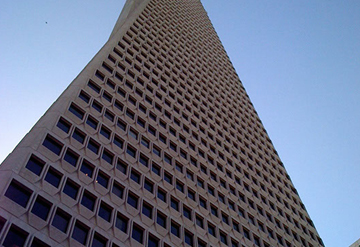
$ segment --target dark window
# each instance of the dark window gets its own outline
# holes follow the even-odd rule
[[[139,160],[141,164],[147,167],[148,167],[148,161],[149,159],[145,156],[142,154],[140,154],[140,156]]]
[[[193,234],[189,233],[190,232],[185,231],[185,243],[186,243],[191,246],[193,246],[194,242],[193,244]]]
[[[124,174],[128,173],[127,172],[127,164],[123,161],[119,159],[117,163],[116,168]]]
[[[128,153],[131,157],[135,158],[136,154],[136,149],[130,146],[127,146],[127,151],[126,149],[127,155]]]
[[[37,216],[45,221],[47,220],[52,204],[50,202],[39,196],[38,196],[35,202],[31,211],[31,213],[35,214]]]
[[[161,152],[159,148],[155,146],[153,146],[153,153],[158,156],[160,157],[161,156]]]
[[[103,107],[99,102],[95,101],[93,101],[92,106],[96,111],[101,112]]]
[[[102,126],[100,130],[100,134],[104,136],[105,138],[110,139],[111,131],[106,128],[103,126]]]
[[[192,191],[188,189],[188,197],[193,200],[195,201],[195,192]]]
[[[152,165],[152,170],[156,175],[160,176],[160,174],[161,168],[157,165],[154,163]]]
[[[79,158],[79,155],[78,155],[72,151],[73,150],[68,149],[65,154],[64,159],[66,161],[71,165],[75,167]]]
[[[183,207],[183,213],[184,217],[185,217],[191,220],[192,219],[191,214],[191,209],[187,208],[188,207]]]
[[[93,240],[92,247],[105,247],[107,243],[107,239],[97,233],[95,233],[94,236]]]
[[[65,133],[69,133],[69,129],[70,131],[71,124],[64,119],[62,118],[60,118],[57,124],[57,127],[64,131]]]
[[[116,221],[115,226],[120,230],[124,232],[125,233],[127,232],[128,220],[128,218],[127,218],[121,214],[119,212],[116,219]]]
[[[90,80],[88,83],[88,86],[92,89],[97,93],[100,93],[101,88],[100,87],[100,86],[95,83],[94,82]],[[97,73],[98,75],[98,72]]]
[[[132,233],[132,238],[136,240],[137,241],[142,244],[143,242],[143,229],[142,229],[136,225],[134,223]]]
[[[169,164],[171,165],[172,163],[172,158],[167,154],[165,154],[164,157],[164,161]]]
[[[98,214],[100,217],[109,222],[110,222],[111,219],[112,209],[110,206],[103,202],[101,202]]]
[[[25,208],[26,207],[32,193],[32,191],[31,191],[18,182],[14,180],[13,179],[4,195],[21,206]]]
[[[200,206],[201,206],[206,209],[207,208],[206,204],[206,200],[202,198],[199,198],[199,202]]]
[[[109,180],[109,176],[108,176],[104,173],[100,171],[99,171],[96,182],[101,185],[105,188],[109,187],[108,186]]]
[[[150,218],[151,220],[152,218],[152,212],[153,208],[147,203],[143,203],[142,214],[143,214]]]
[[[140,184],[140,179],[141,177],[139,173],[133,170],[131,170],[131,173],[130,178],[137,183]]]
[[[209,234],[210,234],[216,237],[215,227],[214,226],[209,224],[208,226],[208,230]]]
[[[171,222],[171,233],[178,237],[180,237],[180,226],[177,224],[173,222]]]
[[[112,165],[114,156],[114,154],[113,154],[109,151],[106,149],[105,148],[102,155],[102,159],[104,160],[111,165]]]
[[[158,211],[157,214],[157,224],[158,224],[164,228],[166,228],[166,216]]]
[[[85,191],[82,198],[81,203],[82,205],[92,211],[94,210],[95,203],[96,201],[96,197],[86,190]]]
[[[114,121],[115,117],[115,115],[111,112],[107,110],[106,110],[104,114],[105,117],[112,122]]]
[[[213,206],[211,206],[211,212],[214,216],[218,217],[218,212],[217,208],[216,208]]]
[[[61,231],[65,233],[66,233],[69,223],[71,216],[60,209],[57,209],[57,210],[52,222],[52,225]]]
[[[158,247],[159,245],[159,240],[156,238],[150,235],[148,241],[148,243],[147,247]]]
[[[126,111],[126,116],[127,116],[133,120],[135,116],[135,114],[128,109]]]
[[[58,188],[59,185],[62,177],[62,174],[61,174],[57,171],[51,167],[50,167],[45,177],[45,181],[46,181],[55,187]]]
[[[222,221],[227,224],[229,224],[228,217],[227,215],[223,214],[222,215]]]
[[[45,164],[45,162],[41,160],[37,157],[34,155],[32,155],[26,165],[26,168],[35,174],[39,176],[40,176],[41,173]]]
[[[76,221],[73,232],[72,237],[72,238],[76,240],[83,245],[86,245],[88,233],[89,232],[89,228],[87,227],[82,223],[78,221]]]
[[[153,183],[146,179],[145,178],[144,187],[145,189],[151,193],[153,193],[153,189],[154,185]]]
[[[162,190],[158,189],[157,197],[161,200],[165,202],[166,202],[166,192]]]
[[[115,135],[113,142],[114,144],[118,146],[118,147],[122,149],[124,144],[124,141],[119,137]]]
[[[207,245],[205,242],[199,239],[198,240],[198,247],[206,247]]]
[[[143,137],[141,139],[141,144],[147,148],[151,147],[150,146],[150,142],[146,139]]]
[[[100,147],[100,145],[92,139],[90,139],[88,144],[87,148],[96,154],[98,154]]]
[[[82,90],[81,91],[79,95],[79,98],[83,100],[85,103],[89,103],[90,99],[90,96]]]
[[[66,183],[64,187],[63,192],[75,200],[76,200],[78,192],[80,186],[72,181],[68,179],[67,179]]]
[[[179,201],[178,201],[173,198],[171,198],[171,207],[178,211],[179,211]]]
[[[69,111],[79,118],[80,119],[82,120],[85,114],[83,110],[82,110],[77,106],[73,104],[71,104],[69,108]]]
[[[86,123],[91,127],[96,130],[98,125],[98,121],[93,118],[94,117],[88,116]]]
[[[5,219],[0,216],[0,232],[1,232],[6,222],[6,219]]]
[[[124,131],[126,130],[126,128],[127,124],[121,120],[119,119],[117,123],[118,127]]]
[[[176,181],[176,187],[180,192],[184,193],[184,185],[178,181]]]
[[[133,194],[129,193],[127,201],[128,204],[137,209],[138,205],[138,197]]]
[[[122,186],[116,182],[114,182],[112,190],[113,191],[111,192],[117,196],[122,199],[123,198],[124,188],[123,186]]]
[[[197,214],[196,219],[196,224],[202,228],[204,227],[203,223],[203,219],[199,216]]]
[[[3,243],[3,246],[6,247],[23,247],[28,236],[28,233],[18,227],[14,225],[12,225]]]
[[[50,245],[49,245],[35,237],[34,238],[32,242],[30,247],[50,247]]]
[[[222,232],[220,232],[220,238],[221,242],[225,244],[226,246],[227,244],[227,239],[226,235]]]
[[[164,175],[164,180],[170,184],[172,184],[172,175],[170,175],[170,174],[165,172]]]
[[[83,160],[80,170],[82,172],[87,176],[91,178],[92,178],[94,169],[94,166],[92,164],[85,160]]]
[[[79,130],[78,129],[74,129],[76,130],[74,131],[72,137],[76,140],[82,144],[83,144],[85,139],[86,135]]]
[[[42,145],[44,146],[57,155],[60,155],[63,145],[61,144],[54,138],[49,135],[47,135]]]

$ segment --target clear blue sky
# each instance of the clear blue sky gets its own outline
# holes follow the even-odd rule
[[[203,0],[204,5],[256,109],[296,187],[326,246],[331,247],[348,246],[360,237],[360,144],[360,0],[317,0],[287,1]],[[68,1],[45,0],[23,1],[2,1],[0,12],[0,111],[3,116],[0,120],[0,160],[4,159],[37,120],[90,60],[106,41],[125,1],[101,1],[90,0]]]

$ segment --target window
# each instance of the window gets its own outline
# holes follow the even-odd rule
[[[189,218],[187,219],[192,220],[191,211],[192,210],[184,206],[183,209],[183,213],[184,217]]]
[[[228,216],[223,213],[222,214],[222,221],[227,224],[229,224],[228,217]]]
[[[160,157],[161,155],[161,153],[160,148],[159,148],[155,146],[153,146],[153,152],[156,156]]]
[[[227,238],[225,233],[221,232],[220,233],[220,238],[221,242],[225,244],[226,246],[227,244]]]
[[[124,142],[121,138],[116,135],[114,137],[113,143],[121,149],[123,148]]]
[[[199,198],[199,202],[200,206],[201,206],[206,209],[207,208],[206,204],[206,200],[202,198]]]
[[[151,193],[153,193],[153,189],[154,185],[152,182],[147,179],[145,179],[144,186],[145,189]]]
[[[127,148],[126,153],[127,151],[127,155],[128,153],[131,157],[135,158],[136,154],[136,149],[131,146],[128,145]]]
[[[98,154],[100,148],[100,144],[99,144],[95,141],[92,139],[90,139],[88,143],[88,144],[87,148],[96,154]]]
[[[56,139],[49,135],[47,135],[42,145],[44,146],[57,155],[60,155],[63,145],[59,143]]]
[[[240,231],[239,227],[239,223],[238,223],[234,221],[233,222],[233,229],[238,232]]]
[[[157,224],[158,224],[164,228],[166,228],[166,216],[158,211],[157,214]]]
[[[150,142],[144,137],[142,137],[141,140],[141,144],[147,148],[151,147],[150,146]]]
[[[57,210],[52,222],[52,226],[56,227],[56,228],[65,233],[66,233],[69,223],[71,216],[63,211],[64,210],[58,209]]]
[[[197,180],[197,185],[202,188],[204,188],[204,181],[202,180],[198,177]]]
[[[86,123],[92,128],[95,130],[96,130],[98,125],[98,121],[92,117],[90,116],[88,116]]]
[[[152,215],[153,207],[149,204],[145,202],[143,203],[142,214],[143,214],[149,218],[152,219]]]
[[[35,237],[34,238],[32,242],[30,247],[50,247],[50,245],[49,245]]]
[[[111,219],[112,209],[110,206],[103,202],[101,202],[98,214],[100,217],[109,222],[110,222]]]
[[[127,171],[127,165],[124,161],[119,159],[117,163],[116,168],[121,172],[126,175]]]
[[[180,237],[180,226],[174,222],[172,220],[171,225],[171,233],[176,236],[179,237]]]
[[[143,242],[143,229],[142,229],[138,226],[134,224],[133,227],[132,234],[132,238],[136,240],[137,241],[142,244]]]
[[[69,108],[69,111],[75,115],[77,117],[82,120],[85,114],[84,111],[74,104],[72,103]]]
[[[171,165],[172,163],[172,159],[170,155],[166,154],[164,156],[164,161],[169,164]]]
[[[193,246],[194,242],[193,244],[193,234],[192,234],[187,231],[185,231],[185,243],[186,243],[191,246]]]
[[[92,247],[105,247],[107,243],[107,239],[97,233],[95,233],[94,236],[93,240]]]
[[[141,164],[147,167],[148,167],[148,160],[149,160],[145,155],[141,154],[140,153],[139,161]]]
[[[129,136],[135,139],[136,141],[138,138],[138,134],[135,130],[134,131],[131,127],[129,131]]]
[[[72,151],[73,150],[68,149],[65,154],[64,159],[66,162],[75,167],[76,167],[77,162],[79,158],[79,155]]]
[[[108,186],[109,180],[109,176],[104,173],[101,171],[99,171],[96,181],[97,183],[101,185],[105,188],[109,187]]]
[[[152,163],[152,170],[156,175],[160,176],[160,172],[161,170],[160,166],[156,165],[158,164]]]
[[[38,196],[35,202],[31,211],[31,213],[32,213],[40,218],[45,221],[47,220],[50,210],[52,206],[52,203],[51,203],[45,199],[39,196]]]
[[[194,176],[192,172],[188,170],[186,172],[187,179],[188,178],[193,181],[194,180]]]
[[[91,178],[92,178],[93,173],[94,169],[94,166],[86,160],[83,160],[80,170],[82,172],[87,176]]]
[[[179,201],[178,201],[172,197],[171,200],[171,207],[177,211],[179,211]]]
[[[195,201],[195,192],[189,189],[188,190],[188,197],[193,200]]]
[[[6,247],[11,247],[16,246],[20,247],[24,246],[26,240],[28,236],[28,233],[16,226],[12,224],[12,225],[3,243],[3,246]]]
[[[113,187],[112,189],[112,193],[122,199],[123,197],[124,191],[124,187],[122,186],[118,183],[114,181]]]
[[[127,203],[133,207],[137,209],[138,205],[138,200],[139,198],[133,194],[131,193],[130,192],[127,199]]]
[[[212,236],[216,237],[215,226],[214,226],[209,223],[208,226],[208,230],[209,234],[214,235]]]
[[[196,215],[196,225],[197,225],[202,228],[204,228],[203,219],[204,218],[199,217],[201,216]]]
[[[62,130],[66,133],[70,133],[69,132],[71,125],[69,122],[62,118],[60,118],[57,124],[57,127]]]
[[[211,212],[214,216],[218,217],[218,211],[216,207],[212,205],[211,206]]]
[[[120,230],[124,232],[125,233],[127,232],[128,220],[129,222],[128,218],[123,215],[119,213],[118,214],[116,220],[115,226]]]
[[[74,239],[83,245],[86,245],[88,233],[89,232],[89,228],[85,226],[86,225],[80,222],[81,221],[76,221],[73,232],[72,237]]]
[[[46,181],[52,185],[53,186],[57,188],[58,188],[62,177],[62,174],[61,174],[57,171],[51,167],[50,167],[45,177],[45,181]]]
[[[184,185],[178,181],[176,181],[176,187],[180,192],[184,193]]]
[[[111,133],[111,131],[105,127],[103,126],[101,126],[100,130],[100,134],[104,136],[106,139],[110,139]]]
[[[32,155],[27,163],[25,167],[32,172],[38,176],[40,176],[41,173],[45,164],[45,162],[41,160],[37,157],[34,155]]]
[[[164,180],[170,184],[172,184],[172,175],[168,174],[170,173],[165,172],[164,175]]]
[[[25,187],[20,183],[13,179],[5,193],[6,198],[7,197],[21,206],[25,208],[27,205],[29,200],[32,193],[32,191]]]
[[[140,174],[136,171],[132,169],[131,171],[130,178],[135,182],[139,184],[140,184],[140,178],[141,178]]]
[[[85,189],[81,202],[81,204],[85,207],[92,211],[94,210],[96,198],[95,196],[86,190]]]
[[[75,129],[75,131],[73,133],[72,138],[73,138],[82,144],[84,143],[86,135],[84,133],[77,129]]]
[[[117,123],[117,125],[121,130],[126,131],[127,124],[121,120],[119,119]]]
[[[166,192],[162,190],[159,188],[158,189],[157,197],[164,202],[166,202]]]
[[[159,240],[153,236],[151,235],[149,235],[148,242],[148,243],[147,247],[158,247],[159,245]]]

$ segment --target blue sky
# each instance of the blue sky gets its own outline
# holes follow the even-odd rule
[[[204,5],[220,38],[289,174],[326,246],[331,247],[348,246],[360,237],[360,181],[360,144],[360,0],[317,0],[287,1],[283,0],[263,1],[228,0],[224,1],[203,0]],[[47,109],[103,45],[110,34],[125,1],[110,0],[101,2],[93,0],[65,1],[50,0],[24,1],[3,1],[0,11],[0,104],[0,111],[4,117],[0,118],[0,160],[4,159]]]

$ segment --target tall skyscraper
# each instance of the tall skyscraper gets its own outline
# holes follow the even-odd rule
[[[0,243],[4,246],[157,246],[161,247],[176,246],[212,247],[219,246],[280,246],[324,246],[240,81],[206,13],[199,0],[128,0],[110,36],[109,40],[0,166]]]

